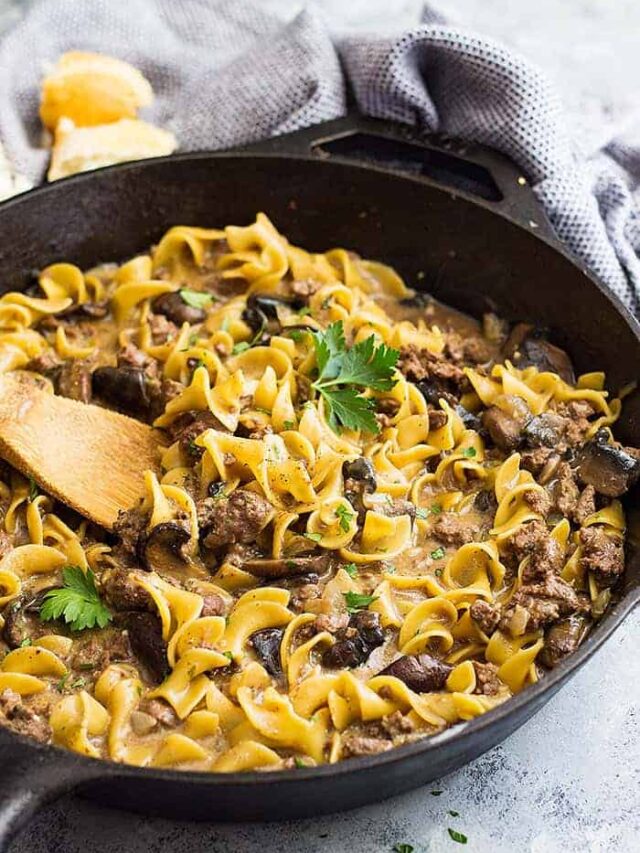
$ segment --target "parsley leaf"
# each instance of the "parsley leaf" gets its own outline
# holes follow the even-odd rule
[[[314,332],[313,334],[317,365],[319,373],[318,382],[333,379],[339,374],[341,356],[346,350],[346,341],[344,335],[343,323],[339,321],[330,325],[325,332]]]
[[[249,349],[251,344],[245,341],[237,343],[233,346],[232,353],[234,356]]]
[[[429,514],[429,510],[422,508],[418,507],[417,509],[416,507],[416,517],[423,520],[427,518]]]
[[[285,430],[293,430],[295,427],[295,422],[292,420],[286,420],[283,422],[283,426]]]
[[[347,610],[349,614],[354,614],[369,607],[370,604],[377,600],[376,596],[357,593],[357,592],[350,591],[343,594],[345,601]]]
[[[443,512],[442,507],[439,503],[434,503],[430,508],[431,513],[437,515]]]
[[[336,508],[335,513],[339,520],[339,525],[343,532],[348,533],[350,529],[350,524],[355,514],[342,504]]]
[[[342,361],[341,371],[338,378],[341,383],[357,385],[379,391],[387,391],[392,389],[396,383],[393,378],[396,363],[400,353],[383,343],[376,348],[374,335],[371,335],[347,350]]]
[[[327,404],[330,426],[337,433],[341,427],[378,434],[379,429],[374,413],[374,401],[361,395],[360,391],[368,388],[378,391],[389,390],[395,386],[394,374],[399,352],[383,344],[377,346],[373,335],[347,349],[342,320],[331,324],[324,332],[313,332],[313,339],[319,376],[312,387],[321,394]]]
[[[433,551],[432,551],[430,555],[432,559],[437,560],[441,559],[445,556],[445,552],[443,548],[442,547],[438,547],[438,548]]]
[[[476,449],[473,447],[469,447],[462,450],[462,456],[468,458],[474,458],[477,454]]]
[[[209,306],[213,302],[214,298],[212,294],[203,292],[196,291],[186,288],[184,288],[179,291],[180,296],[184,303],[193,308],[198,309],[203,309]]]
[[[358,574],[358,569],[355,563],[351,563],[347,564],[343,567],[345,571],[351,578],[355,578]]]
[[[305,762],[299,757],[295,755],[294,759],[295,767],[299,769],[304,768],[307,766]]]
[[[452,840],[458,843],[463,844],[467,844],[467,836],[451,828],[448,828],[448,833]]]
[[[367,432],[375,434],[379,432],[378,424],[374,414],[374,407],[372,401],[362,396],[354,389],[339,389],[331,388],[321,392],[329,406],[329,424],[334,432],[338,432],[341,426],[355,430],[362,429]]]
[[[40,610],[40,617],[43,621],[47,621],[63,617],[72,630],[77,631],[97,626],[103,628],[111,621],[112,615],[101,600],[95,584],[95,577],[91,569],[87,569],[86,575],[81,568],[76,566],[67,566],[62,570],[63,580],[63,587],[51,590],[46,594]]]

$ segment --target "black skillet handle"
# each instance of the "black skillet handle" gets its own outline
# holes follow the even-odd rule
[[[376,168],[411,176],[450,190],[457,195],[468,196],[559,246],[558,241],[526,178],[508,158],[488,148],[436,135],[426,135],[407,125],[351,114],[346,117],[246,146],[240,151],[255,154],[270,154],[314,157],[367,165]]]
[[[51,747],[43,747],[13,735],[3,729],[0,733],[0,853],[8,851],[12,840],[42,806],[86,783],[104,775],[103,762],[86,759]]]

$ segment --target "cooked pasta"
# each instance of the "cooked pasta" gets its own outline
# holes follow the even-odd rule
[[[478,323],[408,288],[394,270],[341,248],[315,254],[289,244],[263,213],[250,226],[216,229],[173,227],[148,254],[85,271],[61,262],[42,270],[37,289],[0,297],[0,371],[21,371],[56,394],[114,408],[154,425],[166,435],[159,476],[149,470],[139,504],[122,512],[112,532],[102,531],[38,491],[38,486],[4,464],[1,480],[0,595],[3,658],[0,664],[0,721],[17,731],[89,756],[144,766],[228,772],[293,768],[379,752],[472,720],[526,688],[575,649],[610,602],[624,569],[624,514],[620,499],[640,474],[639,452],[616,443],[610,430],[622,410],[599,372],[575,377],[568,356],[528,325],[509,326],[491,314]]]

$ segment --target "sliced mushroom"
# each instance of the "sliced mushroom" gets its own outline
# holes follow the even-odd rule
[[[564,418],[551,412],[547,412],[529,419],[524,428],[523,434],[525,442],[530,448],[541,447],[547,447],[552,448],[557,447],[564,437],[566,422]]]
[[[574,462],[574,466],[579,479],[584,484],[593,486],[599,493],[608,497],[618,497],[625,493],[636,483],[640,476],[640,460],[631,455],[622,448],[608,443],[608,431],[603,428],[597,432],[593,439],[585,444],[577,453]]]
[[[134,367],[116,367],[104,366],[96,369],[92,375],[92,386],[94,395],[99,398],[105,403],[125,413],[145,417],[149,414],[152,403],[152,399],[148,383],[148,379],[143,369]]]
[[[397,659],[378,674],[383,675],[389,675],[397,678],[403,682],[412,690],[419,693],[430,692],[443,689],[453,667],[427,654],[422,654],[417,656],[404,656]]]
[[[457,404],[454,409],[461,419],[464,426],[468,429],[472,429],[479,433],[483,425],[479,416],[471,412],[461,405]]]
[[[178,326],[182,326],[183,323],[196,324],[203,322],[206,317],[206,312],[200,308],[193,307],[185,302],[179,292],[171,292],[162,294],[155,299],[152,304],[152,309],[155,314],[163,315],[169,320]]]
[[[184,546],[190,541],[190,532],[183,526],[173,521],[156,525],[141,541],[138,548],[140,560],[147,570],[161,573],[184,570],[186,559],[184,552]]]
[[[343,466],[343,475],[345,479],[355,480],[362,483],[363,491],[371,493],[375,492],[377,487],[377,480],[374,467],[370,459],[363,457],[356,458],[356,460],[345,462]]]
[[[380,614],[370,611],[362,611],[352,615],[349,620],[348,627],[337,630],[335,643],[325,651],[322,660],[323,665],[328,668],[352,668],[358,666],[367,660],[372,651],[384,642],[385,636],[380,623]]]
[[[529,324],[519,323],[512,330],[503,347],[503,356],[510,360],[519,368],[534,366],[541,372],[553,372],[559,375],[562,379],[570,384],[575,384],[575,375],[572,363],[565,351],[553,345],[546,340],[544,331]]]
[[[320,554],[312,556],[294,556],[287,558],[272,559],[268,558],[255,558],[244,561],[241,568],[259,577],[274,578],[311,573],[321,574],[329,567],[329,554]]]
[[[549,628],[545,635],[544,646],[540,655],[540,661],[545,667],[552,668],[577,649],[585,637],[589,629],[589,622],[586,617],[576,614],[560,621]]]
[[[109,308],[108,302],[95,303],[93,302],[87,302],[73,306],[61,313],[56,315],[59,318],[63,318],[70,322],[89,320],[103,319],[108,314]]]
[[[254,633],[249,637],[249,641],[254,649],[260,661],[268,673],[277,678],[283,674],[280,655],[280,648],[282,639],[284,632],[284,628],[267,628]]]
[[[42,623],[39,618],[39,613],[46,595],[49,591],[58,587],[53,586],[40,590],[37,594],[26,595],[9,603],[3,611],[4,623],[2,630],[2,638],[11,649],[18,648],[25,639],[32,638],[47,633],[57,633],[55,625],[62,629],[62,624],[55,622]]]
[[[457,407],[459,397],[454,393],[452,387],[448,384],[435,378],[428,378],[420,381],[416,383],[418,389],[426,401],[435,406],[439,406],[440,400],[444,399],[451,407]]]
[[[160,620],[154,613],[131,612],[123,615],[123,621],[126,626],[132,652],[148,671],[150,676],[155,683],[161,682],[171,672],[167,659],[167,648],[162,636],[162,628]]]
[[[278,334],[281,330],[281,325],[279,313],[280,308],[286,307],[293,311],[298,311],[305,306],[304,300],[297,298],[290,299],[264,294],[251,294],[247,299],[246,305],[241,318],[252,330],[256,334],[263,331],[269,334]]]

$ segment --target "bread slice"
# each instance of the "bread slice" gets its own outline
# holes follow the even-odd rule
[[[79,172],[87,171],[111,164],[171,154],[176,148],[176,138],[171,133],[139,120],[125,119],[112,123],[88,127],[76,127],[72,121],[63,118],[57,126],[48,177],[49,182]]]
[[[139,108],[149,105],[154,98],[150,84],[138,70],[125,62],[109,56],[85,52],[67,52],[61,56],[49,75],[43,81],[41,97],[40,116],[45,126],[54,131],[60,119],[64,117],[72,120],[77,127],[97,125],[135,117]]]

